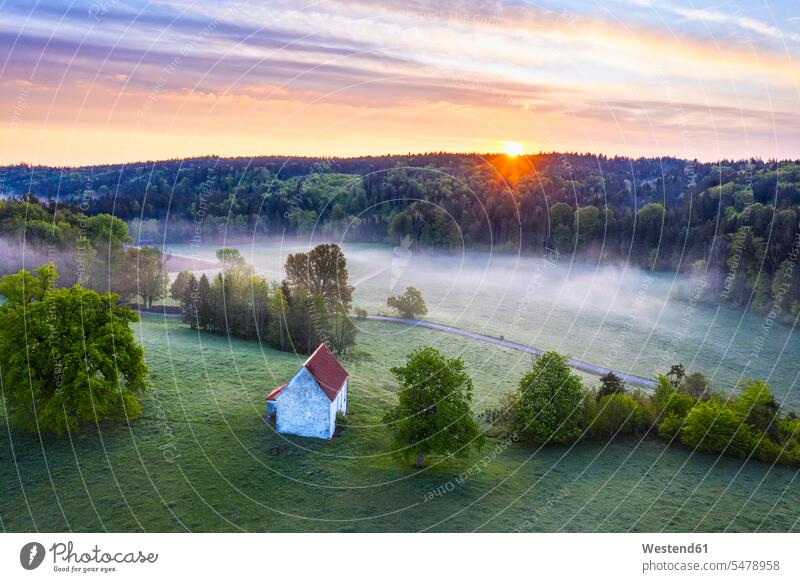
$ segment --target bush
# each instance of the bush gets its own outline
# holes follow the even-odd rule
[[[745,423],[745,418],[730,406],[715,398],[696,405],[687,416],[681,432],[681,442],[699,451],[713,453],[725,453],[734,456],[747,456],[754,450],[757,440],[750,426]]]
[[[630,396],[623,394],[610,394],[601,398],[596,405],[595,415],[586,427],[589,436],[593,438],[610,438],[638,432],[641,425],[641,411],[637,402]]]
[[[346,415],[340,412],[336,412],[336,417],[335,432],[336,436],[339,436],[348,429],[351,420],[349,415]]]
[[[637,390],[630,395],[636,402],[640,411],[640,425],[638,431],[645,432],[656,425],[657,418],[657,414],[655,406],[650,395]]]
[[[776,442],[782,444],[786,444],[790,447],[794,444],[799,444],[800,438],[800,419],[791,415],[777,419],[777,435]]]
[[[683,392],[674,389],[666,376],[658,376],[658,382],[652,400],[657,419],[664,419],[672,414],[682,418],[686,416],[689,412],[697,403],[697,399]]]
[[[368,314],[367,310],[361,307],[356,307],[354,311],[357,319],[366,319],[366,318]]]
[[[683,377],[679,385],[679,390],[694,398],[703,399],[707,399],[710,395],[710,382],[704,375],[698,372],[694,372],[684,377]]]
[[[629,434],[637,432],[639,429],[641,417],[641,413],[635,400],[628,395],[620,394],[615,394],[604,397],[600,400],[600,413],[598,417],[597,430],[602,432],[609,436]]]
[[[504,426],[510,428],[514,426],[514,412],[516,405],[516,393],[512,392],[507,392],[501,396],[499,404],[496,408],[490,408],[484,411],[482,417],[485,421],[494,426]]]
[[[735,409],[746,421],[750,425],[760,433],[765,433],[773,440],[779,438],[779,431],[778,422],[780,409],[767,385],[757,380],[753,380],[745,383],[742,391],[736,399],[733,405]]]
[[[597,390],[587,390],[584,394],[580,412],[579,425],[584,434],[584,436],[589,437],[591,428],[598,414],[599,408]]]
[[[686,418],[673,413],[665,417],[658,426],[658,436],[666,440],[670,440],[678,436]]]

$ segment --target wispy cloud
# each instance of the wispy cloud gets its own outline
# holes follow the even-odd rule
[[[800,42],[800,35],[783,29],[773,24],[754,18],[734,13],[727,13],[711,9],[685,8],[677,6],[663,5],[669,10],[689,20],[710,23],[732,25],[738,28],[776,41],[787,40],[796,43]]]
[[[503,140],[523,141],[529,148],[595,150],[614,153],[690,155],[708,159],[720,156],[800,156],[797,59],[800,54],[800,35],[785,26],[794,4],[779,2],[758,14],[708,5],[616,0],[595,3],[447,0],[437,3],[394,0],[322,0],[304,5],[286,0],[213,2],[157,1],[48,2],[45,6],[9,0],[0,13],[0,55],[4,55],[0,103],[7,111],[22,81],[31,86],[23,116],[16,121],[12,153],[28,161],[86,162],[136,158],[155,150],[167,155],[203,153],[358,153],[436,149],[490,149]],[[124,142],[116,143],[108,136],[126,135]],[[9,124],[0,116],[0,131]]]

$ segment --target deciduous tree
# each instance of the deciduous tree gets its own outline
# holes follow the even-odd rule
[[[345,256],[342,250],[338,245],[331,243],[317,245],[307,253],[296,253],[288,255],[285,266],[286,278],[291,287],[303,286],[311,295],[320,295],[325,301],[326,305],[330,308],[338,304],[342,304],[347,311],[350,307],[354,288],[349,285],[347,264]]]
[[[474,418],[472,409],[473,385],[461,359],[457,358],[447,359],[434,347],[424,346],[410,353],[404,366],[391,369],[400,386],[399,403],[385,415],[385,420],[393,431],[396,450],[402,457],[416,456],[416,467],[423,467],[424,456],[429,454],[464,455],[472,448],[478,446],[482,441],[478,425]]]
[[[515,421],[517,434],[537,443],[558,444],[572,442],[580,436],[579,420],[583,394],[581,379],[569,369],[566,358],[556,352],[550,351],[543,354],[537,358],[531,369],[520,381],[516,399]]]
[[[416,319],[423,316],[427,313],[427,307],[420,291],[413,287],[407,287],[404,293],[400,295],[387,298],[387,306],[397,310],[402,317],[410,319]]]
[[[165,256],[157,247],[148,247],[136,248],[132,247],[126,250],[123,272],[119,276],[122,284],[118,287],[121,295],[131,297],[140,297],[144,306],[148,309],[152,308],[154,302],[164,297],[166,293],[166,279]]]
[[[26,271],[4,277],[0,283],[0,294],[6,301],[0,308],[0,371],[5,401],[12,423],[23,429],[61,434],[79,429],[82,424],[113,418],[133,419],[141,414],[142,408],[137,395],[147,388],[147,372],[142,349],[135,340],[130,324],[139,319],[131,310],[117,305],[118,296],[108,293],[103,295],[76,285],[70,288],[54,288],[57,272],[51,264],[38,268],[36,278]]]

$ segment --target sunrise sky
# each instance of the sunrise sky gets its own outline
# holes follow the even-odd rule
[[[108,163],[200,155],[350,155],[436,151],[503,151],[505,142],[523,143],[526,153],[544,150],[717,159],[724,157],[800,158],[800,7],[796,1],[719,1],[601,0],[581,2],[413,2],[393,0],[325,2],[280,1],[189,2],[113,0],[86,2],[0,0],[0,165],[21,162],[64,165]]]

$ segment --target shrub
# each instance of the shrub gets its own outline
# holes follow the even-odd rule
[[[514,412],[516,405],[516,393],[512,392],[507,392],[501,396],[500,402],[496,408],[489,408],[482,414],[482,418],[487,422],[494,426],[505,426],[509,428],[513,427],[514,423]]]
[[[713,453],[724,453],[735,456],[746,456],[755,449],[756,439],[750,426],[744,422],[744,417],[731,407],[715,398],[696,405],[688,414],[681,432],[681,442],[699,451]]]
[[[585,436],[590,437],[591,428],[598,414],[599,408],[597,390],[587,390],[584,394],[580,412],[579,425]]]
[[[753,456],[757,460],[770,463],[778,461],[782,455],[783,451],[783,447],[766,437],[760,439],[756,436],[755,441],[757,442]]]
[[[747,423],[760,433],[764,433],[774,440],[779,437],[778,419],[780,409],[767,385],[754,379],[744,384],[743,390],[736,399],[733,405],[738,414],[742,416]]]
[[[339,436],[348,429],[351,420],[350,416],[346,415],[341,412],[336,413],[335,435]]]
[[[641,413],[637,402],[630,396],[623,394],[614,394],[600,399],[600,426],[610,436],[614,434],[627,434],[636,432],[639,428],[641,419]]]
[[[598,401],[596,414],[588,428],[589,436],[600,438],[611,438],[637,432],[640,426],[641,412],[637,402],[628,395],[620,394],[612,394],[603,397]]]
[[[678,415],[679,414],[672,413],[665,417],[658,426],[658,436],[666,440],[670,440],[676,437],[679,433],[686,418]]]
[[[638,430],[644,432],[648,430],[656,424],[657,414],[655,406],[650,395],[637,390],[630,395],[636,402],[640,411],[640,418]]]
[[[366,319],[366,318],[368,314],[367,310],[361,307],[356,307],[354,311],[357,319]]]
[[[788,445],[788,448],[796,444],[800,444],[800,419],[791,415],[777,419],[777,434],[776,443]]]
[[[658,382],[652,400],[653,405],[656,413],[657,419],[663,419],[670,415],[675,415],[682,418],[686,416],[689,412],[697,403],[697,399],[683,392],[676,390],[670,383],[666,376],[658,376]]]
[[[694,398],[707,399],[710,395],[710,382],[704,375],[698,372],[694,372],[682,378],[679,386],[679,390]]]

